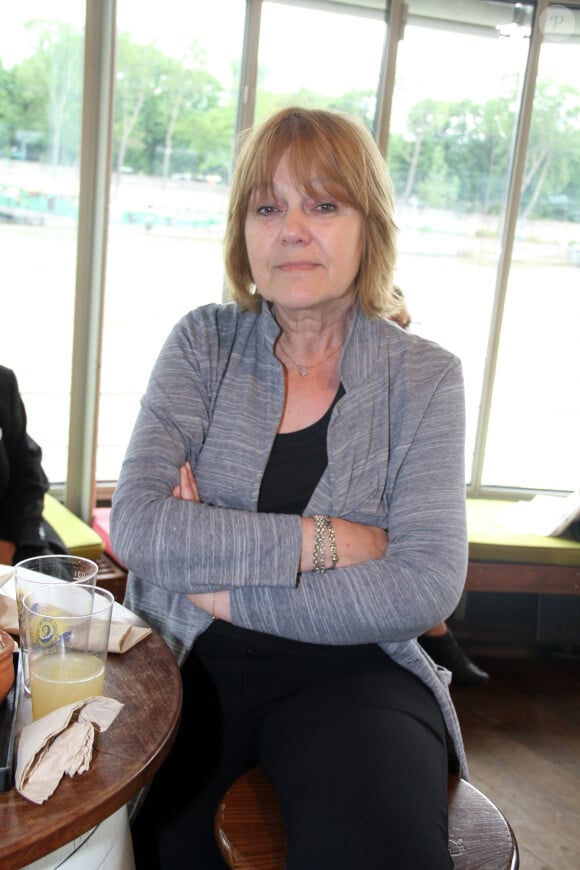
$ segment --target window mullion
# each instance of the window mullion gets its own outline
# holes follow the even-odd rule
[[[95,475],[100,362],[111,158],[112,126],[114,89],[116,0],[87,0],[86,10],[82,135],[81,148],[75,304],[68,461],[65,500],[67,506],[86,521],[90,520],[95,500]]]
[[[496,276],[496,285],[483,379],[481,397],[469,489],[469,495],[478,495],[481,488],[486,445],[500,342],[502,321],[520,202],[522,182],[525,165],[542,37],[540,23],[542,14],[548,6],[548,0],[538,0],[534,18],[529,50],[510,175],[504,223],[502,230],[501,249]]]

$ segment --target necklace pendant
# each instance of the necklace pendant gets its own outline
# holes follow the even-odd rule
[[[298,366],[298,372],[301,377],[306,377],[310,372],[310,368],[302,366]]]

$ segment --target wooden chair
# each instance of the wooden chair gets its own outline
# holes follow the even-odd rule
[[[215,834],[222,856],[231,870],[285,870],[286,838],[274,790],[260,767],[255,767],[238,778],[227,791],[217,809],[215,819]],[[449,844],[455,870],[516,870],[519,865],[517,843],[508,822],[494,804],[471,784],[450,774],[448,787],[449,801]]]

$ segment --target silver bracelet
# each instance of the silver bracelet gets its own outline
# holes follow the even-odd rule
[[[329,516],[324,516],[328,540],[328,544],[331,562],[331,569],[335,568],[339,559],[337,548],[335,531]]]
[[[331,570],[335,568],[339,559],[337,548],[335,531],[329,516],[318,514],[314,516],[315,526],[315,534],[313,548],[313,571],[324,574],[327,569],[325,556],[326,548],[325,536],[327,540],[331,564]]]
[[[324,543],[324,534],[326,526],[326,516],[318,514],[313,517],[315,524],[315,534],[313,546],[313,570],[318,573],[324,573],[326,570],[324,552],[325,548]]]

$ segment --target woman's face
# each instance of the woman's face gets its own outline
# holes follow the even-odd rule
[[[338,301],[350,303],[354,297],[354,282],[361,262],[363,231],[363,218],[356,209],[325,193],[323,182],[314,178],[311,185],[320,193],[314,199],[297,187],[291,177],[285,156],[278,163],[273,180],[273,193],[264,195],[254,194],[250,201],[245,224],[245,238],[252,275],[257,288],[264,298],[278,306],[293,309],[310,309],[331,306]]]

